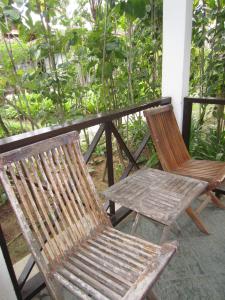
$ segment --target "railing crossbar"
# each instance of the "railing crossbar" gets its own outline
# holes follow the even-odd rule
[[[121,148],[125,153],[130,161],[134,166],[136,166],[137,169],[139,169],[139,167],[135,159],[129,150],[122,138],[120,134],[112,122],[112,132],[117,140],[118,143]]]
[[[137,161],[144,149],[145,148],[148,141],[150,137],[150,133],[148,132],[145,136],[135,153],[134,152],[133,156],[135,160],[136,161]],[[131,162],[130,162],[120,178],[120,180],[121,180],[127,177],[131,171],[134,166],[135,165]]]
[[[94,137],[88,149],[84,155],[84,159],[87,164],[89,160],[90,160],[91,156],[95,149],[99,141],[103,134],[105,129],[105,125],[103,123],[99,128]]]

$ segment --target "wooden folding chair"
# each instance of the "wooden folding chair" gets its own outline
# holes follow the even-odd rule
[[[53,299],[63,300],[62,285],[79,299],[97,299],[101,300],[112,299],[141,299],[145,296],[154,297],[151,288],[177,249],[175,244],[164,244],[160,246],[155,245],[138,238],[128,235],[113,229],[106,214],[101,207],[95,188],[86,168],[79,146],[78,136],[77,132],[72,132],[5,153],[0,155],[0,177],[32,254],[39,268],[43,275],[48,289]]]
[[[175,173],[180,175],[187,176],[206,181],[209,183],[206,193],[211,197],[205,201],[197,208],[196,213],[200,213],[206,206],[210,200],[217,206],[221,208],[225,208],[225,206],[212,192],[212,190],[222,183],[225,178],[225,163],[216,161],[198,160],[191,159],[177,124],[172,105],[167,105],[150,109],[144,111],[144,112],[158,156],[161,164],[164,170]]]

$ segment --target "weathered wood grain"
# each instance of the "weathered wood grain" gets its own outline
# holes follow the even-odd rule
[[[151,288],[153,283],[158,277],[160,273],[171,258],[171,251],[174,251],[176,245],[164,245],[161,247],[135,238],[127,234],[123,234],[112,228],[106,227],[98,236],[97,240],[91,239],[87,240],[87,245],[82,246],[65,260],[62,263],[56,270],[53,276],[57,277],[62,276],[64,280],[62,283],[65,287],[71,290],[71,286],[78,287],[87,295],[92,299],[110,299],[114,300],[121,299],[141,299],[141,295],[145,295],[149,288]],[[124,249],[126,249],[126,255],[124,255]],[[117,243],[117,247],[113,246]]]
[[[205,191],[209,183],[186,177],[185,177],[154,169],[149,168],[137,171],[137,172],[104,191],[103,194],[107,200],[111,200],[121,205],[131,209],[158,222],[168,226],[174,223],[180,214],[187,209],[195,198]]]

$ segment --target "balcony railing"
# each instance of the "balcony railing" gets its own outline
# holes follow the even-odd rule
[[[90,160],[91,156],[95,149],[102,135],[105,134],[106,152],[106,161],[108,181],[109,186],[114,184],[113,151],[112,150],[112,134],[113,134],[122,150],[124,151],[129,161],[127,168],[123,172],[121,178],[128,176],[133,167],[139,168],[138,167],[137,161],[145,147],[150,136],[148,132],[135,152],[131,153],[114,124],[113,121],[158,105],[165,105],[171,103],[171,98],[161,98],[145,104],[136,105],[131,107],[110,112],[87,117],[83,119],[58,126],[54,126],[37,130],[6,138],[0,140],[0,153],[1,153],[43,140],[71,131],[86,129],[95,125],[99,125],[99,128],[94,137],[88,149],[84,155],[86,163]],[[0,242],[8,268],[18,299],[30,299],[45,286],[43,279],[39,273],[30,279],[27,280],[35,264],[33,258],[30,257],[17,282],[2,231],[0,229]],[[191,127],[192,111],[192,107],[193,103],[212,104],[220,104],[225,105],[225,98],[196,98],[186,97],[184,100],[183,133],[183,137],[188,148],[189,147]],[[115,209],[114,203],[108,203],[105,208],[109,210],[109,214],[111,218],[113,225],[117,224],[131,212],[127,209],[123,207],[116,211]],[[218,193],[225,193],[225,188],[223,186],[215,191]]]
[[[188,149],[190,144],[191,126],[193,104],[202,104],[221,105],[225,105],[225,98],[209,98],[204,97],[200,98],[194,97],[186,97],[185,96],[184,101],[183,119],[182,134],[187,147]],[[225,184],[223,184],[218,188],[216,189],[216,193],[219,194],[225,194]]]

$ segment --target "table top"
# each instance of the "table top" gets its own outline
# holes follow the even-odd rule
[[[178,175],[155,169],[146,168],[138,171],[110,187],[102,193],[105,196],[106,200],[110,200],[152,219],[166,225],[172,224],[183,211],[188,207],[189,207],[193,200],[201,194],[207,187],[209,183],[206,182]]]

